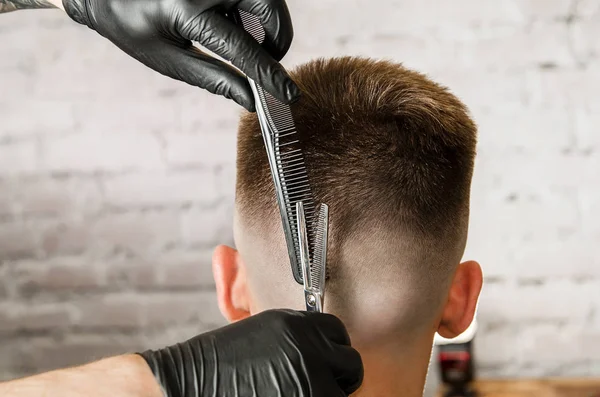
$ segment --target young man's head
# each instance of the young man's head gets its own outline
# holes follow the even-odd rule
[[[330,222],[325,311],[336,315],[344,321],[365,362],[365,387],[371,376],[380,379],[391,365],[398,369],[397,361],[427,362],[434,332],[446,337],[456,336],[466,329],[472,320],[481,284],[481,270],[476,262],[460,263],[467,236],[470,188],[476,144],[476,128],[463,104],[446,89],[423,76],[394,63],[347,57],[310,62],[296,69],[291,75],[303,92],[301,100],[291,106],[303,150],[315,202],[329,204]],[[270,308],[304,309],[303,290],[293,279],[265,149],[256,115],[246,113],[239,123],[236,212],[233,231],[237,248],[219,247],[214,256],[214,268],[221,309],[226,317],[233,321]]]

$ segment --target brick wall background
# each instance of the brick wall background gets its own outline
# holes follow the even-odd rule
[[[82,362],[110,354],[173,343],[224,323],[215,305],[210,265],[211,248],[218,242],[231,242],[230,226],[234,186],[235,125],[239,110],[232,103],[156,74],[132,60],[95,33],[70,21],[59,10],[19,11],[0,16],[0,380]],[[473,186],[472,225],[466,257],[481,260],[487,277],[479,312],[478,363],[483,376],[600,375],[600,104],[600,0],[407,1],[290,0],[297,38],[284,63],[288,67],[318,56],[357,54],[395,59],[422,71],[452,88],[470,107],[480,126],[479,157]]]

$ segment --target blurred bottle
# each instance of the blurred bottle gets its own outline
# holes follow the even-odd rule
[[[468,329],[462,334],[455,338],[451,339],[443,338],[436,334],[434,342],[435,346],[433,359],[434,365],[437,364],[440,379],[444,387],[445,392],[443,397],[475,397],[476,394],[472,387],[473,380],[475,379],[473,343],[477,328],[477,323],[475,319]]]

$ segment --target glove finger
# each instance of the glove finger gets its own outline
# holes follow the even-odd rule
[[[228,19],[214,10],[208,10],[196,19],[197,23],[190,23],[185,26],[180,33],[186,38],[197,41],[206,48],[223,58],[228,60],[276,98],[284,103],[288,103],[295,100],[299,94],[298,89],[282,66],[248,33]]]
[[[183,81],[187,83],[207,90],[212,93],[223,96],[234,101],[250,111],[254,111],[254,99],[251,89],[247,80],[239,71],[223,62],[202,52],[191,45],[182,48],[166,42],[156,46],[152,52],[153,56],[147,56],[140,60],[148,66],[167,76]]]
[[[340,387],[336,379],[333,377],[331,373],[326,370],[321,370],[321,372],[312,374],[311,373],[309,382],[310,384],[310,395],[314,397],[347,397],[350,393]]]
[[[339,318],[331,314],[325,313],[310,312],[305,315],[311,320],[313,324],[327,340],[339,345],[351,346],[351,342],[350,337],[344,324]]]
[[[282,59],[290,48],[293,38],[293,27],[291,17],[285,0],[241,0],[237,5],[238,8],[254,15],[259,19],[265,31],[265,39],[263,46],[278,61]]]
[[[364,371],[362,360],[360,354],[354,349],[348,346],[337,346],[333,351],[327,354],[327,358],[331,371],[334,376],[339,387],[348,394],[355,392],[359,388],[363,381]]]

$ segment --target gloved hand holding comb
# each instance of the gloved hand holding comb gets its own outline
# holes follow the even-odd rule
[[[254,110],[254,99],[247,79],[234,68],[194,47],[192,41],[198,42],[206,48],[230,62],[258,83],[268,92],[286,104],[299,98],[300,92],[278,61],[285,55],[291,44],[293,32],[290,16],[284,0],[63,0],[64,9],[72,19],[93,29],[111,41],[124,51],[149,67],[163,74],[232,99],[249,110]],[[265,41],[261,46],[246,32],[227,18],[227,14],[237,9],[246,11],[258,17],[266,33]]]

